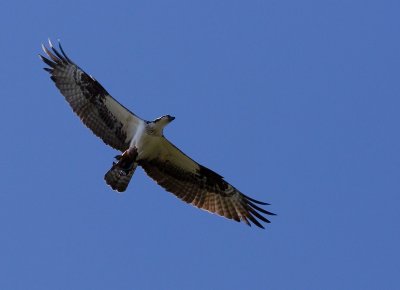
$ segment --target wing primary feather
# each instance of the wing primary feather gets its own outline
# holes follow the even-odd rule
[[[53,69],[54,68],[56,64],[45,57],[41,55],[39,55],[40,59]]]
[[[249,219],[250,219],[251,222],[257,226],[263,229],[265,228],[261,225],[261,224],[255,217],[250,214],[247,216],[245,217]]]
[[[55,54],[63,63],[67,63],[67,61],[64,57],[64,56],[59,53],[54,47],[50,41],[49,44],[50,42],[50,46],[52,50]]]
[[[259,219],[267,223],[270,223],[270,221],[266,218],[263,216],[258,212],[254,209],[249,206],[247,207],[249,208],[247,208],[249,212]]]
[[[42,48],[44,51],[56,64],[60,63],[60,60],[53,54],[42,44]]]
[[[246,216],[241,216],[239,222],[241,220],[242,221],[247,224],[247,225],[251,227],[251,224],[248,220]]]
[[[268,203],[262,202],[249,197],[250,196],[248,196],[244,194],[243,195],[244,197],[249,200],[255,203],[262,205],[271,205]]]
[[[264,209],[259,207],[255,204],[250,201],[247,201],[248,205],[249,205],[253,208],[259,211],[269,215],[277,215],[275,214],[270,212]]]
[[[73,61],[71,61],[64,51],[61,45],[60,39],[59,41],[58,39],[59,48],[61,52],[67,61],[73,64],[74,64]]]

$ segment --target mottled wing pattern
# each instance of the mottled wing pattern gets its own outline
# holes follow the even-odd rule
[[[50,59],[40,55],[40,58],[50,67],[44,69],[51,74],[51,78],[55,83],[57,87],[64,96],[74,111],[86,126],[91,129],[93,133],[99,137],[108,145],[121,151],[125,151],[128,147],[131,138],[135,129],[142,120],[136,116],[110,96],[106,90],[92,77],[86,73],[70,60],[59,45],[60,52],[55,49],[49,40],[51,51],[42,45],[44,51]]]
[[[182,200],[199,208],[239,222],[242,221],[249,225],[252,223],[261,228],[265,227],[258,221],[260,220],[267,223],[271,222],[261,214],[271,215],[275,215],[257,205],[267,205],[267,204],[248,197],[224,180],[222,176],[205,167],[198,164],[165,139],[164,138],[163,153],[168,152],[167,155],[162,154],[156,158],[148,160],[141,160],[139,163],[150,177],[156,181],[161,186]],[[171,146],[166,150],[164,148],[168,146]]]

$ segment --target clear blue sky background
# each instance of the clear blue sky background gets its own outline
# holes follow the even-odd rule
[[[400,289],[400,153],[400,81],[399,1],[260,1],[157,1],[2,1],[0,5],[1,64],[0,69],[1,94],[0,231],[0,289],[372,289]],[[81,124],[50,80],[37,56],[48,37],[61,40],[68,55],[89,73],[95,76],[114,97],[144,119],[152,119],[167,113],[177,118],[166,130],[166,136],[194,159],[220,173],[246,194],[272,204],[266,208],[278,214],[265,231],[211,215],[185,204],[159,187],[141,171],[137,171],[127,192],[119,195],[105,185],[103,178],[117,152],[106,146]]]

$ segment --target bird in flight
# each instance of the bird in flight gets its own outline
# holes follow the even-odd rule
[[[169,115],[162,116],[152,121],[142,119],[130,111],[111,96],[93,77],[86,73],[67,56],[59,42],[59,50],[55,49],[49,39],[49,49],[42,44],[42,48],[47,57],[39,55],[42,61],[49,66],[43,69],[50,73],[50,77],[82,122],[96,135],[102,139],[104,143],[120,151],[121,155],[116,156],[111,168],[104,176],[106,183],[114,190],[121,192],[125,191],[137,167],[141,166],[148,175],[167,191],[172,193],[182,200],[199,208],[238,222],[243,222],[250,226],[254,224],[261,228],[265,228],[260,222],[271,223],[264,215],[275,215],[259,206],[268,204],[254,199],[242,193],[230,184],[219,174],[199,164],[185,154],[164,137],[163,129],[176,118]]]

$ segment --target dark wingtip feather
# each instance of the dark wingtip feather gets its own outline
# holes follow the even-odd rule
[[[263,213],[270,215],[274,215],[274,214],[262,208],[261,208],[255,204],[250,201],[247,201],[247,204],[256,210],[257,210]]]
[[[56,49],[50,39],[48,39],[48,43],[49,49],[43,44],[42,45],[42,49],[45,53],[54,63],[59,64],[65,64],[69,63],[74,64],[68,57],[65,53],[63,49],[59,40],[58,40],[61,53]],[[43,56],[41,56],[41,58],[44,62],[45,61]]]
[[[261,225],[260,221],[262,221],[266,223],[272,223],[262,214],[271,215],[277,215],[264,209],[257,205],[270,205],[267,203],[265,203],[254,199],[247,196],[243,194],[243,198],[242,202],[244,203],[243,205],[247,211],[247,215],[246,216],[252,223],[261,228],[264,229],[264,226]]]
[[[47,55],[49,57],[50,57],[52,61],[56,63],[60,63],[60,59],[56,56],[42,44],[42,48]]]
[[[244,194],[243,195],[244,197],[249,200],[255,203],[262,205],[271,205],[268,203],[259,201],[252,198]]]
[[[46,49],[44,44],[42,42],[41,47],[44,53],[45,52],[46,54]]]
[[[45,63],[52,68],[54,68],[56,65],[57,64],[52,61],[41,55],[39,55],[40,59]]]
[[[239,220],[240,221],[241,220],[249,226],[251,227],[251,223],[247,220],[246,216],[241,216]]]
[[[63,58],[65,57],[59,53],[54,47],[51,41],[50,40],[49,38],[48,42],[49,40],[49,45],[51,49],[54,53],[62,62],[67,63],[67,59]]]
[[[258,227],[264,229],[265,229],[263,225],[254,217],[250,214],[246,217],[249,219],[250,219],[250,221]]]
[[[250,207],[248,207],[249,212],[259,219],[267,223],[270,223],[270,221],[266,218],[263,216],[258,212],[254,209]]]
[[[73,63],[66,54],[63,49],[61,45],[61,43],[59,39],[58,38],[58,42],[59,48],[61,52],[65,58],[68,62]]]

